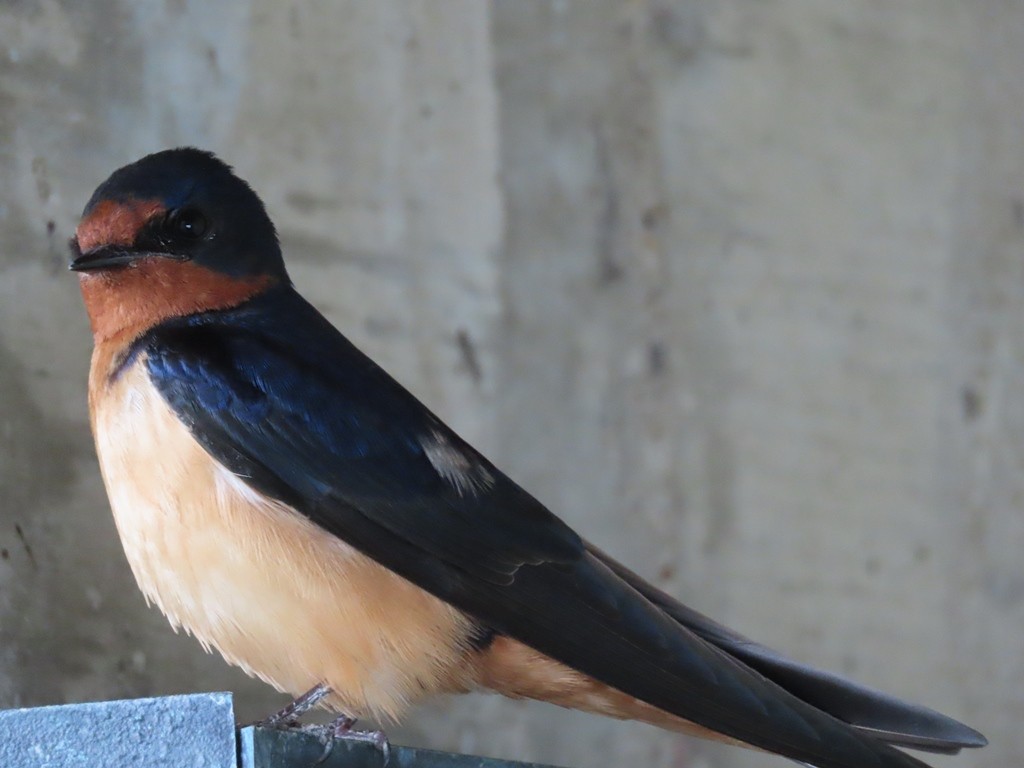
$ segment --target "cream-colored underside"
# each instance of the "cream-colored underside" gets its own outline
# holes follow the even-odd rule
[[[149,382],[141,360],[108,385],[104,361],[96,358],[91,384],[94,432],[103,475],[125,553],[143,593],[164,612],[175,627],[181,626],[233,663],[294,696],[324,681],[336,692],[330,704],[350,714],[394,717],[413,699],[432,692],[466,687],[458,672],[470,623],[462,614],[369,559],[288,508],[257,493],[215,461],[199,446]]]

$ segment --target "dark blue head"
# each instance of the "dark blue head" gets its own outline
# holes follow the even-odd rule
[[[230,167],[208,152],[192,148],[180,148],[154,153],[116,171],[97,188],[85,208],[73,244],[72,270],[84,272],[123,268],[143,258],[162,257],[190,263],[235,278],[266,276],[288,281],[275,229],[259,197]]]

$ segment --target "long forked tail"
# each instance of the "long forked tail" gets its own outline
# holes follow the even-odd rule
[[[981,733],[956,720],[926,707],[906,702],[883,692],[856,683],[834,674],[803,665],[744,637],[691,609],[650,584],[593,546],[588,544],[588,550],[647,599],[685,627],[802,700],[863,732],[892,745],[936,753],[956,754],[963,748],[984,747],[988,741]]]

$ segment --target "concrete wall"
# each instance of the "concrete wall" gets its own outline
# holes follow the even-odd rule
[[[315,8],[304,4],[42,0],[0,6],[0,707],[229,687],[239,693],[244,718],[263,714],[280,700],[169,629],[137,593],[116,540],[91,445],[84,398],[90,340],[63,246],[91,189],[116,166],[163,147],[190,142],[219,152],[259,189],[279,226],[297,285],[348,334],[523,484],[592,539],[691,604],[782,650],[962,717],[993,739],[985,751],[934,760],[936,766],[1007,766],[1024,759],[1024,243],[1024,6],[1015,2],[746,0],[493,0],[351,0]],[[783,766],[783,761],[538,705],[479,697],[418,709],[394,735],[395,740],[571,765]]]

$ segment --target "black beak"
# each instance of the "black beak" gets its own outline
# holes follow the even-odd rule
[[[74,238],[70,244],[72,259],[69,265],[69,270],[77,272],[84,272],[114,268],[125,267],[141,259],[155,256],[177,260],[186,260],[186,257],[165,253],[157,253],[147,250],[140,250],[124,246],[101,246],[83,254]]]
[[[97,270],[114,267],[126,266],[137,260],[146,254],[123,247],[109,246],[98,248],[83,254],[72,244],[72,254],[73,258],[69,266],[70,270],[78,272]]]

